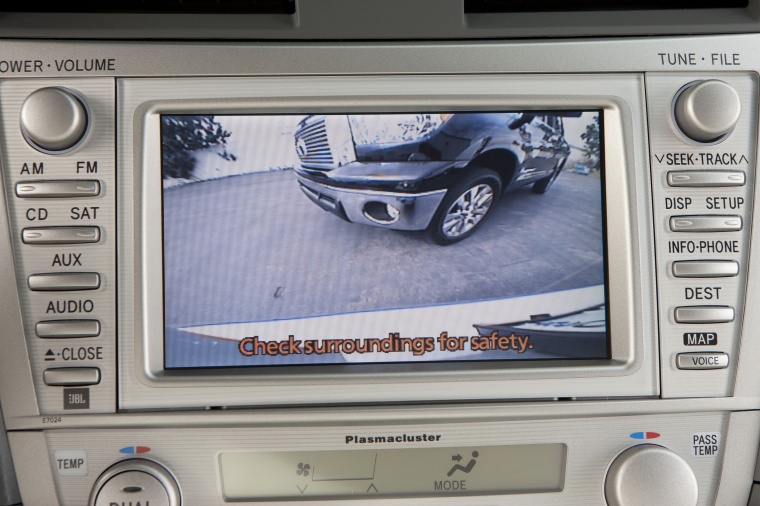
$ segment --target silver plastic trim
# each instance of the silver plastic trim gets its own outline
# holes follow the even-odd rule
[[[121,270],[120,406],[127,408],[256,404],[340,403],[536,397],[618,395],[657,395],[657,352],[654,342],[643,337],[656,334],[652,278],[640,274],[653,270],[652,247],[641,248],[635,237],[651,235],[649,171],[625,170],[631,166],[647,167],[644,138],[643,75],[601,75],[531,76],[488,75],[474,76],[396,76],[392,77],[227,79],[127,79],[118,81],[122,140],[119,150],[119,165],[134,167],[134,173],[121,173],[120,257],[136,266]],[[160,113],[255,114],[311,112],[397,112],[430,110],[502,110],[519,107],[547,108],[604,109],[608,231],[614,231],[615,239],[609,241],[609,257],[613,281],[610,285],[612,333],[612,360],[479,365],[468,371],[377,372],[365,369],[360,373],[335,372],[327,368],[294,367],[287,370],[252,370],[244,377],[225,371],[163,371],[162,275],[161,259],[161,186],[155,182],[160,172]],[[426,89],[426,95],[409,95],[410,90]],[[123,250],[136,237],[135,250]],[[371,396],[367,396],[367,385],[374,385]],[[477,390],[471,387],[473,381],[479,381]],[[137,299],[129,297],[134,289]]]

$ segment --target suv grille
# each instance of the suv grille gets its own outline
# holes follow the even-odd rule
[[[296,148],[302,167],[321,170],[329,170],[334,168],[334,162],[328,141],[327,129],[324,116],[319,116],[306,119],[302,127],[297,130],[295,134]]]

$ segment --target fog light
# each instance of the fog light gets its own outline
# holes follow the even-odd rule
[[[395,223],[399,218],[401,214],[401,210],[390,204],[375,201],[366,203],[363,208],[363,213],[366,218],[374,223],[382,225],[389,225]]]

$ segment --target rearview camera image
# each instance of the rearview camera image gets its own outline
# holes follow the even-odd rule
[[[601,111],[527,111],[277,115],[161,115],[162,152],[165,362],[166,369],[335,364],[609,358],[603,206],[603,124]]]

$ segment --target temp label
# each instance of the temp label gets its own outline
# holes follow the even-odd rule
[[[56,450],[54,454],[57,472],[59,476],[76,477],[80,477],[87,476],[88,472],[88,461],[86,451],[82,450]]]
[[[719,454],[721,436],[721,432],[710,432],[706,433],[696,433],[692,434],[692,456],[702,458],[711,457],[715,457]]]

